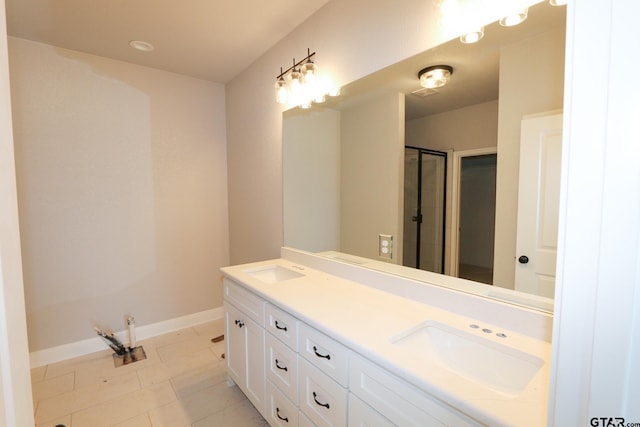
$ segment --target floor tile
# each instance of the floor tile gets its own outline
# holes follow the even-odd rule
[[[74,386],[75,374],[71,371],[70,373],[47,380],[37,382],[32,385],[32,393],[34,402],[38,402],[44,399],[50,398],[73,390]]]
[[[150,419],[147,413],[145,413],[125,421],[121,423],[116,424],[112,427],[153,427],[151,423]]]
[[[108,401],[74,413],[72,415],[72,427],[102,427],[113,426],[128,420],[132,418],[146,413],[159,405],[165,405],[177,399],[170,383],[165,383],[147,388],[123,395],[119,398]]]
[[[154,350],[147,352],[145,348],[146,359],[130,363],[129,364],[116,367],[112,353],[103,360],[85,364],[76,370],[76,388],[81,388],[93,386],[123,375],[130,374],[137,371],[161,363]]]
[[[182,398],[213,386],[222,382],[226,383],[227,375],[225,362],[217,361],[190,372],[176,376],[170,380],[178,398]]]
[[[153,409],[148,413],[153,427],[191,427],[192,422],[186,409],[179,400],[167,405]]]
[[[226,382],[222,382],[184,397],[180,401],[181,405],[184,407],[192,423],[207,417],[228,407],[246,400],[245,395],[236,387],[229,387]]]
[[[161,383],[167,381],[173,377],[190,372],[217,361],[217,359],[209,349],[205,349],[196,353],[177,358],[173,358],[171,361],[142,368],[137,371],[142,387],[147,387],[153,384]]]
[[[47,368],[46,364],[45,366],[43,366],[31,369],[31,383],[33,384],[44,380]]]
[[[215,321],[209,322],[194,326],[193,328],[198,335],[206,337],[212,339],[224,334],[225,330],[224,320],[220,319]]]
[[[156,350],[162,362],[166,363],[172,360],[190,355],[206,349],[210,349],[214,345],[208,337],[200,336],[196,336],[194,337],[174,344],[170,344],[159,347]]]
[[[109,361],[107,355],[113,354],[111,350],[108,349],[103,351],[92,353],[88,355],[70,359],[49,365],[48,365],[45,378],[48,379],[80,370],[86,367],[91,370],[94,366],[108,365]]]
[[[269,427],[269,424],[262,418],[260,414],[252,405],[247,398],[238,404],[228,407],[192,424],[192,427]]]
[[[71,427],[71,415],[68,415],[63,417],[49,421],[41,423],[36,423],[35,427],[56,427],[60,425],[67,427]]]
[[[35,415],[36,422],[39,423],[46,421],[79,411],[102,402],[108,401],[121,396],[124,394],[140,389],[140,385],[135,371],[131,373],[111,379],[91,387],[81,388],[46,399],[41,400],[38,405]]]

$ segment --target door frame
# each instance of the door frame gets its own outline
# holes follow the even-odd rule
[[[497,147],[489,147],[476,149],[457,151],[453,151],[452,168],[452,183],[451,187],[452,191],[451,204],[451,234],[449,260],[449,275],[458,277],[459,241],[460,198],[461,168],[463,158],[494,154],[497,155]]]

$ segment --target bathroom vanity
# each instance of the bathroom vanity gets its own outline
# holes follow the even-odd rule
[[[280,259],[223,268],[226,330],[226,356],[229,380],[237,385],[272,426],[539,426],[546,422],[552,315],[433,285],[395,276],[299,251],[284,248]]]

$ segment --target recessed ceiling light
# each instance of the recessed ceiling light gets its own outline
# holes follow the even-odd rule
[[[138,50],[147,52],[152,51],[155,49],[153,45],[147,42],[139,40],[130,40],[129,45],[133,48]]]

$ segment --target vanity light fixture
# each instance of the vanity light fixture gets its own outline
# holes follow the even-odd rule
[[[470,44],[478,42],[478,41],[484,37],[484,26],[483,26],[476,29],[474,30],[462,35],[460,38],[460,41],[465,44]]]
[[[555,6],[563,6],[567,5],[567,0],[549,0],[550,5]]]
[[[502,26],[514,26],[519,24],[523,22],[527,19],[528,13],[528,8],[524,8],[524,9],[514,12],[500,19],[499,24]]]
[[[338,96],[339,90],[329,88],[320,82],[317,75],[317,67],[312,58],[316,53],[308,50],[307,56],[297,63],[294,57],[293,61],[293,65],[284,71],[280,67],[280,74],[276,76],[275,90],[276,92],[276,101],[280,104],[287,104],[301,107],[302,108],[310,108],[313,102],[320,103],[325,101],[327,95],[332,96]]]
[[[423,69],[417,74],[420,80],[420,85],[426,88],[430,89],[444,86],[448,81],[450,77],[453,72],[453,68],[448,65],[433,65],[435,66],[430,66]]]

